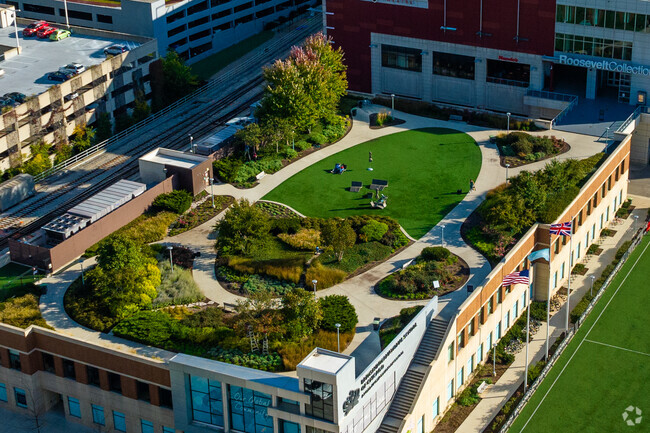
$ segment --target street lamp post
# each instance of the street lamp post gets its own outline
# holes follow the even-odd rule
[[[497,344],[495,343],[493,343],[493,376],[496,376],[496,350]]]
[[[511,113],[509,112],[505,113],[507,114],[507,134],[509,134],[510,126],[510,119]]]
[[[312,282],[314,290],[314,295],[316,298],[316,293],[317,281],[315,278],[313,281],[312,279]]]
[[[341,325],[340,323],[336,323],[335,325],[337,332],[337,352],[341,353],[340,352],[340,341],[339,334]]]
[[[188,134],[190,141],[190,153],[194,153],[193,138],[194,137],[190,134]]]
[[[82,284],[85,288],[84,270],[83,262],[83,258],[80,258],[79,261],[80,267],[81,265],[81,270]]]
[[[509,170],[510,164],[505,164],[506,170],[506,184],[508,183],[509,175]]]
[[[212,207],[215,208],[214,194],[213,189],[213,185],[214,181],[212,177],[211,176],[210,181],[211,197],[212,203]]]
[[[167,250],[169,251],[169,255],[170,261],[171,271],[173,272],[174,267],[173,265],[172,254],[173,246],[169,245],[171,246],[167,246]]]
[[[394,110],[394,102],[395,94],[391,94],[391,108],[393,112]]]
[[[444,247],[444,231],[445,225],[441,225],[440,228],[441,226],[441,246]]]

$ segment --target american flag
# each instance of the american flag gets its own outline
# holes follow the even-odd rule
[[[505,277],[502,284],[504,286],[508,286],[516,284],[530,284],[529,270],[526,269],[518,272],[514,272],[510,274]]]
[[[550,234],[555,235],[571,236],[572,234],[572,222],[570,221],[566,222],[557,224],[552,224],[550,227]]]

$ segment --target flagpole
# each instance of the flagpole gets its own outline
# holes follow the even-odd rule
[[[529,286],[526,287],[528,300],[527,313],[527,317],[526,340],[526,362],[524,372],[524,393],[526,392],[528,385],[527,377],[529,360],[529,346],[530,324],[530,317],[531,297],[532,277],[529,282]],[[532,265],[531,268],[532,271]]]
[[[549,249],[548,272],[548,277],[547,300],[547,312],[546,316],[547,320],[546,321],[547,325],[546,334],[546,360],[548,363],[549,351],[549,342],[550,334],[549,336],[550,328],[550,307],[551,285],[551,261],[550,259],[551,255],[551,251],[553,247],[552,234],[549,228]]]
[[[567,299],[566,306],[567,310],[566,313],[565,330],[568,334],[569,325],[570,307],[571,278],[573,265],[573,251],[572,247],[573,229],[573,219],[571,219],[570,237],[569,246],[570,250],[569,251],[569,271],[568,278]]]

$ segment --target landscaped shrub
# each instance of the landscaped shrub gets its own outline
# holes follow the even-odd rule
[[[632,244],[632,241],[624,241],[618,249],[615,255],[615,260],[618,261],[622,258],[629,249]]]
[[[161,194],[154,199],[153,206],[163,210],[167,210],[179,214],[186,212],[191,206],[193,199],[192,195],[188,192],[184,190],[176,190],[169,193]]]
[[[427,247],[422,250],[420,257],[425,261],[445,261],[451,256],[451,252],[447,249],[443,247],[439,247]]]
[[[533,301],[531,305],[531,318],[540,321],[545,322],[547,318],[547,303],[540,301]]]
[[[228,258],[228,266],[240,272],[251,274],[263,274],[271,276],[283,281],[289,281],[297,284],[299,282],[303,267],[304,260],[300,258],[291,259],[257,260],[236,256]]]
[[[9,299],[4,302],[0,303],[0,322],[21,328],[26,328],[31,325],[35,325],[50,329],[54,329],[46,323],[41,314],[39,307],[38,297],[33,294],[27,294],[22,296]]]
[[[86,286],[82,285],[81,278],[77,278],[69,287],[64,296],[64,307],[67,314],[76,322],[86,327],[102,332],[108,331],[118,321],[111,313],[104,299],[99,296],[93,291],[89,281],[86,279]]]
[[[382,222],[374,220],[370,220],[367,224],[362,227],[360,231],[360,237],[364,242],[375,241],[380,241],[389,229],[388,225]]]
[[[213,170],[216,176],[217,177],[224,182],[230,183],[234,182],[236,176],[239,170],[244,162],[240,159],[233,157],[227,157],[213,161]]]
[[[570,319],[572,323],[576,323],[582,315],[586,310],[588,306],[591,302],[593,298],[588,291],[573,309],[570,314]]]
[[[308,149],[312,147],[312,143],[309,142],[304,140],[298,140],[300,141],[296,141],[294,144],[295,149],[299,151],[303,151]]]
[[[349,332],[354,331],[358,322],[358,318],[354,307],[350,302],[347,296],[339,295],[332,295],[319,299],[319,302],[323,316],[321,323],[321,328],[328,331],[336,332],[335,324],[341,324],[340,332]]]
[[[283,157],[288,160],[292,160],[294,159],[298,156],[298,152],[295,150],[291,148],[287,147],[282,152]]]
[[[344,255],[341,261],[338,261],[333,251],[327,251],[320,256],[317,261],[326,266],[342,270],[347,273],[351,273],[370,263],[386,259],[391,253],[391,247],[375,241],[353,245]]]
[[[276,296],[280,296],[292,289],[296,287],[296,284],[284,282],[273,278],[255,275],[250,275],[242,285],[241,290],[248,294],[253,294],[262,291],[267,291]]]
[[[345,134],[346,130],[346,125],[329,125],[323,129],[323,134],[329,142],[334,142],[341,138]]]
[[[282,360],[285,370],[295,370],[296,366],[316,347],[334,351],[338,351],[337,342],[337,336],[336,332],[332,332],[321,330],[302,340],[294,342],[287,342],[278,347],[278,351],[282,357]],[[339,339],[341,351],[348,346],[354,336],[354,332],[339,333]]]
[[[310,229],[302,229],[294,234],[281,233],[277,236],[284,242],[295,249],[302,250],[313,251],[316,247],[321,245],[320,233],[318,230]]]
[[[277,371],[281,369],[282,365],[282,360],[279,355],[274,353],[272,354],[266,355],[255,353],[245,353],[239,350],[231,349],[232,350],[217,348],[213,348],[208,353],[209,357],[218,361],[224,362],[264,371]]]
[[[327,137],[321,133],[316,132],[312,132],[309,136],[309,140],[313,143],[317,145],[322,145],[327,143],[328,141]]]
[[[172,334],[173,320],[169,315],[161,311],[140,311],[132,316],[119,322],[112,330],[113,334],[119,337],[122,337],[145,344],[154,344],[158,345],[162,344],[165,348],[169,347]]]
[[[580,275],[586,272],[586,268],[584,264],[580,263],[577,263],[574,267],[571,272],[573,274],[578,274]]]
[[[193,279],[191,271],[184,269],[179,266],[175,266],[173,272],[168,261],[164,261],[159,264],[161,272],[161,284],[157,289],[158,294],[153,303],[154,308],[167,305],[172,305],[187,304],[205,299],[200,289]]]
[[[306,281],[310,282],[313,280],[318,280],[317,289],[324,289],[340,283],[346,279],[346,272],[339,269],[324,266],[318,261],[314,261],[306,271]]]
[[[252,181],[259,173],[263,171],[267,174],[272,174],[283,168],[282,159],[268,158],[256,161],[249,161],[240,166],[231,182],[242,184]]]
[[[471,406],[477,404],[481,399],[477,392],[478,386],[481,384],[478,382],[473,385],[466,388],[461,393],[457,398],[456,401],[459,405],[464,406]]]
[[[590,245],[587,251],[587,254],[592,254],[592,255],[596,253],[599,248],[599,245],[594,243]]]
[[[272,221],[271,233],[278,235],[282,233],[287,234],[294,234],[301,230],[301,218],[274,218]]]
[[[528,385],[530,386],[540,375],[546,364],[544,361],[540,361],[531,366],[528,370]]]

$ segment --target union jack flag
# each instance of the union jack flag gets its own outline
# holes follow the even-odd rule
[[[570,221],[566,222],[557,224],[552,224],[550,227],[550,234],[555,235],[571,236],[572,234],[572,222]]]
[[[514,272],[506,276],[503,281],[502,286],[508,286],[516,284],[530,284],[529,270],[526,269],[518,272]]]

